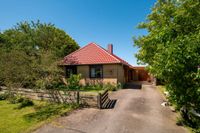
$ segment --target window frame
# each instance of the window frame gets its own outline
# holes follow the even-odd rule
[[[101,79],[103,78],[103,65],[90,65],[89,68],[89,74],[90,78],[94,78]],[[100,77],[94,76],[96,77],[93,77],[91,71],[92,73],[91,69],[92,71],[92,68],[96,68],[94,69],[99,68],[101,69],[101,76]],[[95,70],[95,72],[96,72],[96,71]],[[96,75],[96,74],[95,73],[95,75]]]

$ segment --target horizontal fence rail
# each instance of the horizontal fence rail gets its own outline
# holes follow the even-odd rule
[[[97,96],[90,95],[83,93],[80,91],[62,91],[51,89],[53,90],[47,90],[33,89],[17,88],[19,89],[14,89],[10,90],[13,93],[16,94],[24,96],[34,100],[46,100],[52,102],[70,103],[85,104],[92,107],[97,107]],[[7,87],[0,86],[0,94],[2,94],[8,92],[9,90]]]

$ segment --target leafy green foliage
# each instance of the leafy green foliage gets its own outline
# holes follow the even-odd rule
[[[21,22],[17,24],[14,28],[10,29],[7,30],[2,33],[1,38],[2,42],[3,42],[0,46],[8,51],[12,49],[23,50],[28,54],[26,55],[37,55],[38,51],[52,51],[56,57],[63,57],[70,53],[79,48],[79,47],[75,41],[68,35],[62,30],[55,27],[53,24],[49,23],[48,24],[44,23],[40,23],[39,21],[35,22],[29,22],[31,23],[24,21],[26,22]]]
[[[148,30],[148,34],[146,36],[138,37],[135,41],[135,46],[141,48],[136,56],[141,63],[148,64],[148,69],[155,77],[160,79],[164,81],[170,94],[170,101],[175,104],[176,104],[179,109],[183,106],[190,107],[200,110],[200,93],[199,89],[200,87],[199,72],[197,71],[197,67],[200,63],[200,9],[200,0],[158,0],[154,7],[152,8],[152,12],[147,16],[147,21],[140,24],[138,28],[143,28]]]
[[[31,75],[33,74],[33,68],[31,65],[31,59],[26,55],[24,51],[11,50],[10,52],[6,52],[2,50],[0,50],[0,70],[1,76],[0,74],[0,79],[2,83],[9,87],[11,86],[20,87],[23,85],[26,86],[28,83],[31,87],[32,84],[31,84],[34,79],[33,78]]]
[[[69,90],[80,90],[81,86],[80,84],[81,76],[80,74],[76,75],[72,75],[74,74],[70,75],[70,76],[67,80],[67,86]]]
[[[1,72],[0,79],[0,85],[4,85],[13,88],[25,87],[32,88],[37,87],[41,88],[50,87],[55,84],[55,82],[59,81],[59,75],[62,75],[62,69],[57,68],[58,61],[66,55],[70,53],[79,48],[79,47],[75,41],[61,29],[57,28],[52,24],[41,23],[39,22],[23,22],[19,23],[13,28],[6,30],[0,34],[0,74]]]
[[[105,84],[101,83],[96,83],[94,84],[88,84],[84,86],[81,87],[81,90],[84,91],[100,91],[104,90],[115,91],[122,88],[122,87],[121,83],[116,84],[110,83],[103,83]]]
[[[1,93],[0,96],[0,100],[6,100],[9,96],[9,94],[7,93]]]
[[[104,90],[114,91],[118,91],[116,90],[121,89],[121,84],[120,83],[116,84],[106,83],[108,84],[104,84],[103,87]]]
[[[17,96],[12,93],[10,93],[8,98],[6,99],[10,102],[8,103],[15,104],[23,102],[24,98],[22,96],[18,96],[17,94]]]
[[[33,101],[27,98],[23,98],[25,99],[21,99],[21,101],[18,107],[16,108],[21,109],[25,107],[32,106],[34,105]]]
[[[20,95],[15,95],[12,93],[4,93],[4,95],[8,96],[3,100],[7,100],[10,102],[8,103],[15,104],[20,104],[15,108],[17,109],[21,109],[25,107],[32,106],[34,105],[33,101],[28,98],[26,98]]]

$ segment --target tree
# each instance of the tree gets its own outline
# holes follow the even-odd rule
[[[67,34],[62,30],[58,28],[57,28],[52,24],[40,23],[39,21],[37,22],[30,22],[32,23],[26,22],[22,22],[17,24],[14,28],[6,30],[2,33],[1,37],[4,42],[0,47],[2,48],[6,48],[7,50],[14,49],[26,51],[27,55],[33,55],[37,53],[37,51],[50,51],[54,53],[55,57],[63,57],[70,53],[79,48],[78,44]]]
[[[31,86],[31,77],[29,77],[33,74],[33,70],[31,66],[31,61],[26,55],[23,51],[12,50],[12,51],[8,53],[2,50],[0,50],[0,74],[1,72],[0,79],[0,83],[1,85],[5,85],[8,87],[16,87],[14,88],[22,87],[22,85],[30,84],[28,85]]]
[[[0,34],[0,83],[2,85],[11,86],[16,88],[19,87],[25,87],[32,88],[37,87],[39,81],[43,80],[44,83],[50,78],[49,82],[61,82],[58,78],[62,74],[62,69],[59,69],[57,65],[58,61],[68,54],[74,51],[79,48],[78,44],[67,34],[62,30],[57,28],[52,24],[41,23],[39,22],[23,22],[19,23],[13,28],[6,30]]]
[[[140,24],[138,28],[143,28],[148,30],[148,34],[146,36],[142,36],[135,39],[135,46],[141,48],[136,56],[141,63],[148,64],[148,68],[151,73],[156,77],[164,81],[170,94],[170,101],[176,104],[178,109],[183,106],[197,108],[195,109],[200,110],[200,82],[197,70],[197,67],[200,63],[200,0],[158,0],[154,7],[152,8],[152,12],[147,16],[147,21]]]

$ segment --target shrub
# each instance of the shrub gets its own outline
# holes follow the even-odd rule
[[[18,96],[16,100],[17,103],[20,103],[24,101],[26,99],[24,97],[20,96]]]
[[[3,93],[1,94],[0,95],[0,100],[4,100],[8,99],[9,95],[8,93]]]
[[[124,86],[120,83],[116,84],[112,83],[100,84],[102,83],[97,83],[95,84],[87,84],[81,88],[83,89],[81,90],[87,90],[85,91],[90,90],[88,91],[93,90],[104,90],[115,91],[119,89],[122,89],[123,87]]]
[[[200,133],[200,119],[199,115],[200,113],[194,110],[191,110],[189,113],[189,117],[191,122],[188,124],[192,124],[190,126],[194,128],[194,132],[199,133]]]
[[[13,93],[8,93],[7,96],[6,100],[7,99],[11,104],[15,104],[19,103],[19,104],[17,108],[18,109],[19,109],[29,106],[33,106],[34,105],[33,101],[30,100],[30,99],[23,97],[20,95],[14,95]]]
[[[122,89],[124,86],[125,85],[120,83],[120,82],[118,83],[117,84],[117,89]]]
[[[12,97],[8,98],[9,103],[14,104],[18,103],[17,102],[17,98],[15,97]]]
[[[24,98],[26,99],[22,99],[22,101],[17,108],[20,109],[25,107],[32,106],[34,105],[33,101],[29,100],[31,99]]]
[[[9,93],[8,101],[13,104],[20,103],[24,101],[22,100],[26,99],[20,95],[16,95],[12,93],[10,95]]]
[[[103,87],[104,90],[115,91],[117,90],[117,86],[115,84],[107,83],[108,84],[104,84]]]
[[[8,95],[7,100],[10,101],[8,102],[12,104],[19,103],[17,101],[17,97],[14,93],[10,92],[8,92]]]
[[[109,83],[105,84],[104,83],[103,89],[106,90],[113,91],[117,91],[118,89],[122,89],[122,84],[120,83],[115,84]]]
[[[81,78],[81,75],[80,74],[76,75],[72,75],[72,73],[68,79],[67,78],[68,88],[71,90],[80,90],[81,87],[79,83]]]

